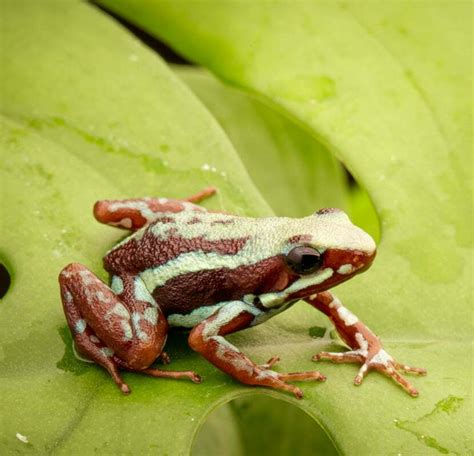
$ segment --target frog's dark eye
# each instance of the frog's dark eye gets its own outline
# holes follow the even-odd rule
[[[292,270],[298,274],[303,275],[312,273],[319,269],[322,264],[323,260],[322,254],[315,249],[311,247],[307,246],[299,246],[295,247],[288,252],[286,259],[288,265]]]

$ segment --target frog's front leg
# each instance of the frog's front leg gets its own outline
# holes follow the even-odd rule
[[[298,398],[302,398],[303,394],[300,389],[285,382],[287,381],[318,380],[324,381],[325,377],[317,371],[282,374],[269,369],[279,358],[274,356],[266,365],[258,366],[225,339],[224,335],[249,327],[259,311],[253,307],[240,301],[234,301],[228,303],[213,315],[194,327],[189,336],[189,345],[217,367],[241,382],[246,384],[264,386],[291,392]]]
[[[96,220],[102,223],[129,230],[135,231],[152,222],[164,212],[169,212],[174,213],[186,210],[199,211],[205,211],[205,209],[195,204],[213,195],[217,190],[212,187],[208,187],[196,194],[184,199],[152,198],[149,197],[136,199],[114,200],[104,200],[96,202],[93,210]]]
[[[379,338],[353,314],[343,306],[339,300],[331,293],[326,291],[305,299],[309,304],[326,314],[333,323],[341,338],[352,350],[347,352],[337,353],[322,352],[314,356],[313,360],[318,361],[322,359],[327,359],[338,363],[351,362],[363,364],[354,380],[355,385],[360,385],[363,379],[370,369],[375,369],[392,378],[412,396],[418,396],[418,391],[397,371],[402,371],[419,375],[425,375],[427,370],[420,368],[413,368],[395,361],[384,349]]]
[[[59,277],[63,306],[67,321],[73,335],[76,349],[79,354],[105,368],[110,374],[123,393],[130,393],[130,388],[123,381],[119,374],[118,368],[141,372],[152,376],[173,378],[186,377],[196,382],[201,380],[194,372],[174,372],[148,368],[161,353],[167,337],[168,325],[165,317],[139,277],[130,276],[112,277],[112,290],[84,266],[74,263],[63,269]]]

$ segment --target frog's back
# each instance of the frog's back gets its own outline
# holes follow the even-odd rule
[[[120,243],[105,256],[104,261],[105,268],[112,274],[130,274],[140,276],[166,314],[175,313],[186,313],[198,307],[211,305],[228,300],[241,299],[243,295],[264,292],[274,289],[275,283],[279,277],[278,271],[282,268],[283,262],[281,255],[276,253],[272,247],[271,232],[275,231],[274,223],[279,219],[256,219],[213,213],[182,212],[175,214],[165,214],[149,226],[135,233]],[[262,237],[266,237],[266,243],[258,242]]]
[[[104,267],[111,273],[115,274],[126,273],[137,274],[150,268],[161,266],[179,257],[184,254],[199,251],[221,253],[231,253],[237,251],[243,242],[241,224],[236,223],[237,217],[229,215],[192,212],[182,212],[178,213],[164,213],[151,224],[137,231],[123,240],[106,253],[104,260]]]

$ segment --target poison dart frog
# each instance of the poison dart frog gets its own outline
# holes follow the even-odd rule
[[[100,222],[131,231],[130,235],[105,254],[104,265],[111,278],[109,287],[86,267],[77,263],[70,264],[61,271],[59,279],[63,307],[78,355],[104,367],[124,394],[131,391],[120,375],[120,369],[139,372],[155,377],[187,378],[199,384],[201,377],[192,371],[171,371],[150,367],[160,356],[165,362],[170,360],[163,350],[170,327],[189,328],[189,346],[215,366],[244,384],[264,386],[288,392],[302,399],[302,390],[289,382],[305,380],[325,381],[325,377],[317,371],[281,373],[271,369],[280,358],[274,357],[262,365],[257,365],[226,339],[226,335],[261,323],[302,300],[327,315],[350,350],[342,353],[319,352],[311,359],[361,363],[361,367],[353,382],[358,386],[370,370],[375,369],[392,378],[413,397],[419,393],[399,372],[426,374],[425,369],[409,367],[396,361],[384,350],[378,337],[352,313],[328,290],[369,268],[376,254],[376,245],[368,234],[351,223],[347,215],[339,209],[324,209],[300,219],[280,217],[251,218],[208,211],[196,204],[215,193],[214,187],[206,189],[186,199],[149,198],[99,201],[94,206],[94,217]]]

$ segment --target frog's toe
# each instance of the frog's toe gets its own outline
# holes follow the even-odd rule
[[[202,382],[202,377],[199,375],[193,372],[190,372],[190,377],[189,377],[193,382],[198,384]]]
[[[374,365],[374,368],[379,371],[390,377],[398,384],[408,393],[413,397],[417,397],[419,394],[418,390],[399,373],[396,369],[393,364],[389,364],[388,366]]]
[[[131,393],[131,390],[129,386],[123,381],[121,377],[118,373],[118,371],[116,368],[111,371],[109,371],[115,383],[121,391],[123,394],[127,395]]]
[[[160,353],[159,358],[164,365],[170,364],[171,363],[171,359],[168,353],[163,351],[163,352]]]
[[[354,385],[360,385],[367,374],[370,370],[374,369],[382,373],[391,378],[413,397],[417,397],[419,394],[418,390],[407,380],[401,375],[399,371],[410,373],[417,375],[426,375],[426,369],[407,366],[396,361],[387,353],[382,348],[373,356],[365,359],[354,380]]]
[[[307,371],[305,372],[298,372],[282,374],[278,374],[279,379],[285,381],[326,381],[326,377],[318,371]]]
[[[359,371],[355,378],[354,379],[354,384],[358,386],[359,385],[360,385],[367,374],[369,370],[369,368],[368,364],[364,363],[359,370]]]
[[[193,371],[166,371],[158,369],[152,368],[148,368],[143,370],[136,371],[157,378],[166,378],[177,379],[186,378],[190,379],[193,383],[201,383],[201,377]]]
[[[329,360],[336,363],[345,363],[347,362],[360,363],[364,362],[364,358],[359,354],[355,352],[349,351],[351,352],[321,352],[313,356],[312,361]]]
[[[282,390],[292,394],[298,399],[302,399],[303,397],[303,391],[299,388],[293,385],[286,383],[283,379],[281,374],[280,374],[275,378],[279,379],[275,385],[272,385],[273,388]]]
[[[398,361],[393,361],[394,366],[399,370],[403,371],[403,372],[421,376],[427,375],[427,370],[423,368],[420,368],[412,367],[396,362]]]
[[[122,392],[123,393],[127,395],[131,393],[131,390],[127,384],[123,383],[121,386],[120,384],[120,388]]]
[[[280,357],[276,355],[272,357],[264,364],[258,366],[259,368],[264,369],[269,369],[273,366],[280,361]]]
[[[116,384],[123,394],[127,395],[131,393],[131,389],[123,380],[119,372],[117,362],[113,361],[117,359],[116,356],[114,359],[108,358],[108,362],[104,366],[111,376],[115,384]]]
[[[303,399],[304,395],[302,390],[300,388],[296,387],[294,387],[293,391],[292,391],[296,398],[300,400]]]
[[[398,384],[409,394],[414,397],[417,397],[419,394],[418,390],[406,379],[397,371],[401,370],[408,373],[412,373],[418,375],[426,375],[427,371],[421,368],[412,368],[408,366],[400,364],[392,359],[389,360],[384,363],[374,362],[373,359],[368,362],[368,368],[372,367],[378,371],[383,373],[394,380]]]

